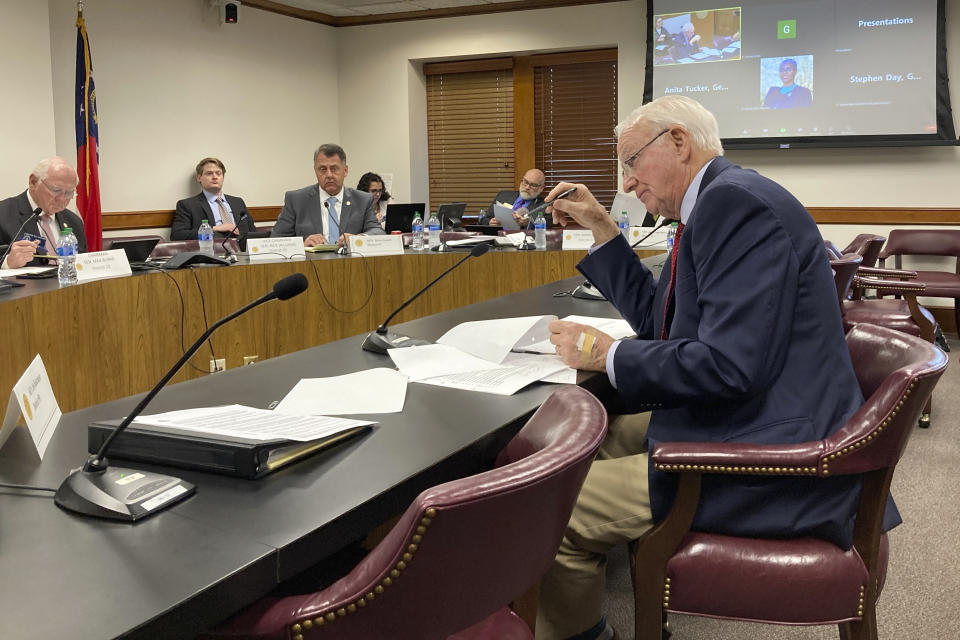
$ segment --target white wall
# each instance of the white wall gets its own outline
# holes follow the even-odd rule
[[[100,174],[103,211],[170,210],[178,199],[199,192],[193,168],[203,156],[218,156],[227,166],[226,192],[243,196],[248,205],[278,205],[285,191],[315,182],[311,154],[319,143],[337,140],[340,124],[336,100],[329,100],[338,83],[338,55],[333,28],[261,11],[241,9],[239,25],[224,25],[206,0],[98,0],[86,3],[84,12],[92,50],[100,127]],[[76,1],[50,0],[49,30],[53,65],[53,99],[56,123],[56,149],[67,158],[76,158],[74,111]]]
[[[0,135],[3,151],[0,155],[0,199],[18,194],[27,187],[29,174],[37,161],[55,153],[54,118],[47,2],[30,2],[23,0],[0,0],[0,22],[3,26],[3,34],[0,39],[0,84],[4,89],[3,98],[0,102]],[[69,158],[77,156],[74,150]]]

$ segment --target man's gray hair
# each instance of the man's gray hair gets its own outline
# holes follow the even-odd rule
[[[615,128],[614,133],[619,138],[622,133],[641,122],[648,124],[658,132],[675,124],[686,128],[696,148],[720,155],[724,153],[720,139],[718,123],[713,114],[696,101],[685,96],[670,95],[661,97],[637,108]]]
[[[329,143],[320,145],[315,151],[314,156],[314,164],[321,154],[327,157],[338,156],[343,164],[346,165],[346,154],[343,148],[337,144]]]
[[[51,168],[55,166],[66,166],[73,170],[74,176],[77,176],[75,169],[65,159],[55,156],[40,160],[30,174],[37,176],[40,180],[45,180],[48,176]]]

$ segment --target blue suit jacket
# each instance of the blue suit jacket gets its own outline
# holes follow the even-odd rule
[[[772,181],[717,156],[705,172],[698,198],[679,244],[672,318],[667,340],[659,340],[670,269],[665,267],[659,283],[619,236],[583,260],[578,268],[603,292],[635,329],[638,339],[621,342],[612,364],[619,393],[633,410],[653,409],[648,434],[649,447],[665,441],[727,441],[751,443],[796,443],[820,439],[838,429],[863,401],[845,343],[832,275],[819,231],[807,211],[792,195]],[[734,535],[779,536],[815,535],[849,548],[861,478],[850,476],[829,479],[706,476],[694,529]],[[650,496],[655,520],[666,516],[675,492],[674,478],[650,468]],[[888,510],[888,528],[900,522],[894,507]]]

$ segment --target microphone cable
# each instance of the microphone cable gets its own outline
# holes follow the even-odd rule
[[[352,252],[356,255],[360,256],[366,271],[368,286],[368,291],[364,300],[356,309],[342,309],[336,306],[329,298],[323,287],[319,274],[317,263],[320,259],[307,259],[312,266],[316,281],[322,297],[329,307],[335,311],[342,313],[349,314],[357,313],[365,308],[369,303],[372,298],[374,291],[374,280],[372,270],[369,265],[368,259],[364,254],[357,252]]]

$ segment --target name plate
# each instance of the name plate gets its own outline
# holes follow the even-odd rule
[[[6,413],[0,428],[0,446],[1,448],[22,416],[41,460],[58,425],[62,414],[53,392],[50,381],[39,353],[14,386],[11,392]]]
[[[657,229],[639,245],[636,248],[666,248],[667,233],[670,228],[668,225]],[[650,227],[630,227],[629,243],[632,244],[638,241],[651,231]]]
[[[306,256],[303,240],[299,235],[292,237],[247,239],[247,252],[250,262],[293,258]]]
[[[132,272],[125,252],[121,249],[77,254],[76,265],[78,282],[84,282],[97,279],[130,275]]]
[[[398,234],[392,234],[390,235],[350,235],[347,245],[349,253],[352,255],[372,256],[383,255],[402,255],[404,251],[402,236]]]
[[[588,230],[574,230],[563,230],[562,247],[563,250],[578,250],[589,249],[594,243],[594,239],[592,231]]]

